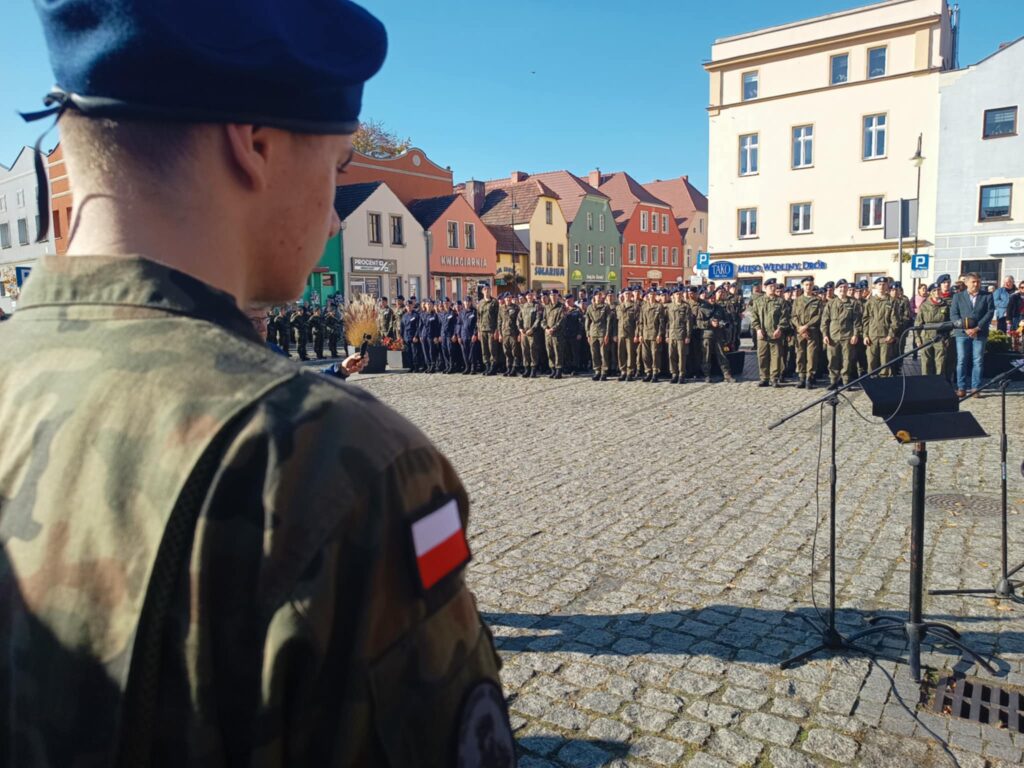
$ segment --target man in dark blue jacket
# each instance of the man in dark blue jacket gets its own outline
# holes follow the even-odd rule
[[[414,296],[407,301],[407,309],[401,318],[401,329],[404,346],[410,351],[411,372],[417,372],[423,367],[420,339],[420,314],[415,308]]]
[[[464,361],[463,375],[477,374],[480,363],[480,352],[477,333],[477,313],[472,297],[467,295],[465,299],[465,306],[459,316],[458,333],[459,343]]]
[[[458,319],[458,315],[455,308],[450,299],[444,299],[444,308],[441,314],[441,348],[444,370],[446,374],[454,373],[458,362],[458,345],[454,341]]]
[[[994,316],[994,305],[992,295],[982,289],[979,274],[971,273],[965,276],[967,290],[954,294],[951,301],[950,318],[956,328],[953,332],[957,349],[956,379],[957,393],[959,397],[965,396],[967,388],[967,373],[970,368],[971,380],[970,390],[977,390],[981,385],[984,351],[991,323]]]

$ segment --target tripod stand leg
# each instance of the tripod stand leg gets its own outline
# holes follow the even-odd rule
[[[972,595],[991,594],[996,593],[997,590],[990,588],[980,588],[978,589],[949,589],[929,590],[929,595]]]
[[[985,668],[990,674],[996,674],[996,670],[994,666],[985,659],[978,653],[969,647],[957,637],[949,636],[940,632],[941,640],[957,648],[963,653]]]
[[[957,630],[950,626],[939,622],[925,622],[921,625],[926,629],[930,629],[947,632],[957,639],[961,637],[960,633]]]

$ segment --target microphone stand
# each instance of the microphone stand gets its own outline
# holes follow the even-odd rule
[[[840,634],[836,627],[836,571],[835,567],[836,543],[836,506],[837,484],[836,439],[837,410],[841,393],[898,362],[946,339],[948,335],[937,332],[934,338],[895,358],[849,383],[828,392],[805,406],[771,424],[768,429],[773,430],[799,415],[822,403],[827,403],[831,408],[831,430],[829,486],[829,605],[824,626],[820,626],[802,614],[795,614],[809,624],[822,637],[819,644],[780,663],[782,669],[788,668],[824,650],[836,650],[851,649],[867,655],[879,656],[880,654],[855,644]]]
[[[1010,578],[1024,567],[1024,562],[1009,571],[1008,566],[1008,515],[1007,492],[1007,451],[1008,445],[1006,423],[1006,395],[1011,376],[1024,369],[1024,365],[1020,368],[1014,367],[992,379],[981,387],[962,398],[960,402],[979,395],[982,391],[999,386],[1001,398],[1000,459],[1001,477],[1001,579],[994,588],[968,589],[930,590],[930,595],[974,595],[991,594],[1000,599],[1007,599],[1020,604],[1024,604],[1024,598],[1016,594],[1014,585],[1010,582]]]

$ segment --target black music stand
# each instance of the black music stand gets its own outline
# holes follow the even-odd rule
[[[887,426],[901,444],[914,443],[913,455],[908,462],[913,469],[911,532],[909,616],[904,622],[889,616],[877,617],[871,621],[874,626],[850,636],[849,642],[874,634],[902,632],[909,643],[909,662],[912,678],[920,683],[920,665],[921,645],[929,633],[958,648],[994,674],[995,668],[960,640],[960,634],[952,627],[941,623],[924,621],[922,615],[924,554],[924,524],[927,454],[926,443],[941,440],[956,440],[988,436],[971,413],[958,411],[959,402],[952,387],[941,376],[908,376],[864,380],[863,388],[873,405],[873,414],[885,418]]]
[[[1024,567],[1023,563],[1012,569],[1008,569],[1008,514],[1007,491],[1007,453],[1008,445],[1006,425],[1006,392],[1012,376],[1024,371],[1024,361],[1016,361],[1010,369],[992,379],[983,386],[967,395],[962,401],[978,395],[985,390],[999,387],[1001,395],[1000,460],[1001,472],[1001,579],[994,588],[968,589],[930,590],[930,595],[977,595],[990,594],[999,599],[1008,599],[1019,604],[1024,604],[1024,597],[1017,595],[1010,578]]]

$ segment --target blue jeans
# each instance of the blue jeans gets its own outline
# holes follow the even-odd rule
[[[984,350],[987,338],[983,337],[971,338],[964,335],[955,336],[957,355],[956,374],[957,390],[968,390],[967,383],[967,374],[968,362],[970,358],[971,389],[978,389],[981,385]]]

